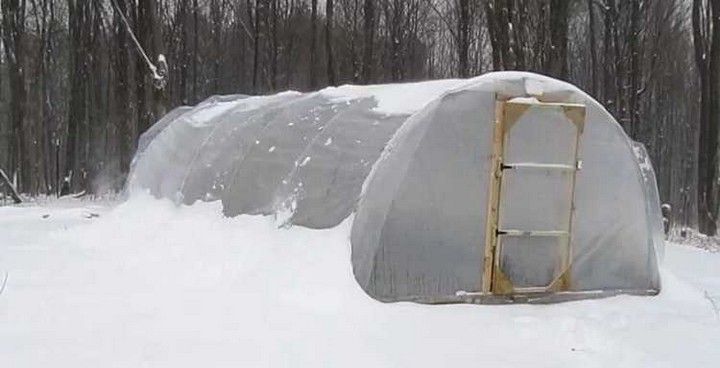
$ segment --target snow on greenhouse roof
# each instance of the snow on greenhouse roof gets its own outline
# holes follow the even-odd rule
[[[377,112],[388,114],[411,114],[418,111],[445,92],[463,85],[468,80],[456,79],[439,80],[409,83],[386,84],[365,86],[351,85],[345,85],[337,87],[328,87],[319,92],[324,95],[332,98],[332,102],[344,102],[354,99],[372,97],[377,101],[377,106],[373,110]]]

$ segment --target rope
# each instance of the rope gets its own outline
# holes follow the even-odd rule
[[[144,59],[147,64],[150,71],[152,75],[155,80],[161,80],[164,78],[157,73],[157,67],[152,63],[144,50],[133,32],[131,27],[125,15],[121,10],[117,4],[116,0],[112,0],[113,8],[119,13],[122,20],[125,26],[127,31],[131,37],[136,47]]]

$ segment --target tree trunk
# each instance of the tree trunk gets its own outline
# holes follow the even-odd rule
[[[131,126],[131,117],[128,110],[129,102],[129,75],[128,70],[129,60],[127,36],[127,32],[122,22],[120,15],[116,8],[115,21],[115,33],[116,43],[114,64],[115,75],[114,92],[115,102],[113,115],[115,120],[114,121],[118,136],[118,159],[120,172],[123,174],[128,173],[132,154],[133,140]],[[120,12],[127,14],[126,0],[116,0]]]
[[[392,81],[401,81],[404,76],[403,55],[405,44],[404,30],[405,6],[405,1],[396,0],[391,2],[386,2],[385,6],[386,20],[389,24],[389,33],[388,37],[390,62],[390,72]]]
[[[458,65],[458,75],[462,78],[467,78],[469,75],[469,64],[468,55],[470,43],[470,0],[459,0],[458,3],[457,39]]]
[[[512,49],[514,50],[515,58],[515,69],[520,70],[527,70],[527,65],[526,60],[524,32],[526,25],[526,14],[528,10],[528,5],[519,0],[512,2],[512,7],[509,11],[509,20],[513,25],[512,29],[513,41]]]
[[[550,46],[548,63],[545,69],[548,74],[559,79],[567,79],[567,63],[568,23],[568,11],[569,5],[567,0],[550,0]]]
[[[614,96],[611,92],[614,86],[613,85],[612,66],[615,65],[610,61],[612,60],[611,55],[613,49],[612,42],[612,15],[610,14],[609,7],[604,11],[603,24],[604,25],[603,36],[603,98],[602,102],[607,106],[610,111],[610,105],[614,100]]]
[[[544,70],[548,57],[547,53],[548,51],[548,39],[547,35],[548,31],[548,0],[538,0],[538,23],[536,31],[537,37],[534,47],[534,59],[533,61],[535,70]]]
[[[179,99],[181,104],[185,105],[190,103],[187,96],[188,65],[189,61],[188,41],[190,37],[190,22],[188,14],[188,0],[180,0],[178,3],[178,9],[177,16],[178,20],[181,24],[180,41],[180,48],[178,60],[179,64]]]
[[[310,36],[310,59],[308,67],[309,69],[309,87],[312,91],[317,88],[317,78],[316,73],[317,53],[317,0],[311,0],[311,17],[310,21],[311,25]]]
[[[259,54],[260,32],[260,17],[259,10],[260,6],[257,0],[255,2],[254,13],[253,17],[253,9],[250,3],[250,0],[248,0],[248,13],[250,20],[253,25],[253,69],[252,86],[253,92],[257,94],[259,91],[258,85],[259,63]]]
[[[630,129],[630,135],[635,140],[639,140],[639,123],[638,119],[639,109],[638,99],[640,70],[640,57],[639,53],[640,35],[639,25],[640,21],[640,0],[631,0],[630,4],[631,8],[630,17],[630,31],[628,45],[630,62],[629,79],[629,84],[627,92],[628,116],[628,121]]]
[[[498,58],[501,68],[495,70],[511,70],[516,68],[511,56],[512,52],[510,45],[510,36],[509,31],[510,19],[509,0],[488,0],[488,8],[490,12],[489,16],[493,17],[492,23],[494,30],[494,37],[490,37],[495,39],[495,44],[492,46],[494,54],[497,48]]]
[[[193,31],[193,53],[192,68],[193,72],[192,87],[192,98],[193,104],[197,102],[199,97],[198,92],[198,76],[199,42],[199,22],[198,15],[199,9],[198,0],[193,0],[193,24],[194,22]]]
[[[335,75],[334,66],[334,60],[332,44],[333,38],[333,19],[334,7],[333,0],[326,0],[326,13],[325,36],[326,49],[327,63],[327,73],[328,83],[330,86],[334,86],[337,84]]]
[[[70,34],[70,58],[71,72],[69,76],[70,90],[68,109],[67,134],[65,159],[64,180],[61,191],[63,195],[75,191],[84,186],[82,179],[84,178],[83,167],[81,163],[83,146],[82,129],[87,123],[86,107],[87,69],[86,56],[88,52],[85,48],[86,24],[88,23],[87,12],[88,3],[84,1],[68,0],[68,27]]]
[[[716,32],[720,26],[720,1],[714,0],[707,5],[711,7],[712,20],[703,19],[703,0],[694,0],[692,8],[692,22],[695,57],[701,86],[700,97],[700,130],[699,135],[697,184],[698,220],[699,231],[711,236],[716,234],[717,207],[715,189],[717,147],[718,104],[713,100],[718,97],[713,94],[718,92],[718,59],[720,55],[720,32]],[[712,34],[707,34],[708,30]]]
[[[709,102],[709,116],[708,125],[704,131],[701,128],[701,150],[705,155],[706,182],[704,184],[706,193],[705,198],[705,220],[704,233],[708,235],[716,235],[717,231],[718,207],[717,163],[718,147],[718,128],[720,124],[720,81],[720,0],[711,0],[712,32],[710,43],[709,84],[710,95]]]
[[[598,97],[597,84],[597,55],[595,37],[595,17],[594,4],[593,0],[587,0],[588,12],[588,46],[590,53],[590,59],[591,81],[590,91],[591,95],[597,98]]]
[[[270,9],[270,23],[268,27],[270,30],[271,35],[270,60],[270,67],[271,71],[270,82],[271,84],[270,89],[274,92],[277,88],[278,84],[277,80],[278,62],[278,19],[279,13],[277,0],[271,0]]]
[[[363,53],[362,82],[364,84],[369,84],[372,79],[373,57],[373,49],[375,25],[374,16],[375,18],[375,7],[374,0],[365,0],[363,9],[364,19],[363,31],[364,35]]]
[[[488,33],[490,41],[493,65],[493,71],[503,70],[503,63],[500,48],[501,49],[498,32],[498,26],[496,20],[495,9],[493,0],[487,0],[485,3],[485,8],[487,23]]]
[[[614,71],[613,75],[615,83],[614,90],[614,100],[613,104],[615,113],[614,116],[620,120],[620,124],[625,128],[627,128],[625,123],[622,119],[624,113],[623,96],[622,92],[623,88],[623,77],[626,72],[624,62],[624,58],[621,52],[620,33],[619,29],[620,11],[621,3],[614,0],[607,0],[608,10],[611,17],[611,33],[613,41],[613,55],[614,59],[613,63],[614,67]]]
[[[8,109],[11,134],[9,145],[10,149],[10,175],[20,175],[19,191],[28,190],[30,186],[30,177],[31,165],[26,147],[25,129],[27,93],[25,85],[24,65],[25,25],[25,16],[26,4],[24,0],[2,0],[3,26],[3,46],[6,56],[10,92],[9,109]]]
[[[107,129],[107,121],[103,112],[104,103],[103,98],[103,74],[101,52],[106,46],[102,34],[103,21],[100,17],[102,13],[100,2],[91,2],[88,8],[89,21],[88,25],[87,50],[89,51],[88,64],[89,78],[87,90],[88,117],[86,129],[87,139],[86,161],[87,181],[84,189],[89,193],[98,193],[98,179],[103,169],[104,161],[101,151],[104,133]]]
[[[294,1],[291,1],[289,5],[289,13],[286,28],[290,30],[290,33],[288,37],[287,55],[285,61],[285,88],[286,90],[291,88],[292,82],[297,61],[297,57],[294,52],[295,50],[295,45],[296,37],[298,33],[295,28],[295,6]]]

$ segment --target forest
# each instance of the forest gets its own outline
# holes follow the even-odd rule
[[[140,135],[164,114],[177,106],[196,103],[215,94],[266,94],[287,90],[309,91],[342,84],[372,84],[450,78],[466,78],[497,70],[528,70],[559,78],[579,86],[605,105],[632,138],[646,145],[655,167],[662,202],[672,206],[671,222],[676,229],[691,227],[714,236],[718,213],[718,127],[720,123],[720,0],[205,0],[0,0],[0,167],[19,192],[29,196],[74,193],[99,194],[121,190]]]

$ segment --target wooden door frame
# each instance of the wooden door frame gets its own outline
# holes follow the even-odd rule
[[[490,169],[490,181],[488,198],[484,253],[483,274],[481,290],[485,294],[512,294],[515,288],[512,283],[500,269],[500,249],[498,245],[499,213],[503,165],[503,152],[509,130],[524,114],[530,107],[562,107],[565,116],[577,126],[575,157],[576,167],[573,174],[571,185],[571,212],[566,244],[562,251],[561,258],[561,273],[546,287],[542,288],[544,292],[551,291],[564,291],[570,289],[570,275],[572,251],[571,242],[574,213],[574,198],[576,174],[580,168],[579,151],[580,137],[584,129],[585,119],[585,105],[569,103],[537,102],[517,101],[496,99],[495,114],[493,126],[492,155]]]

